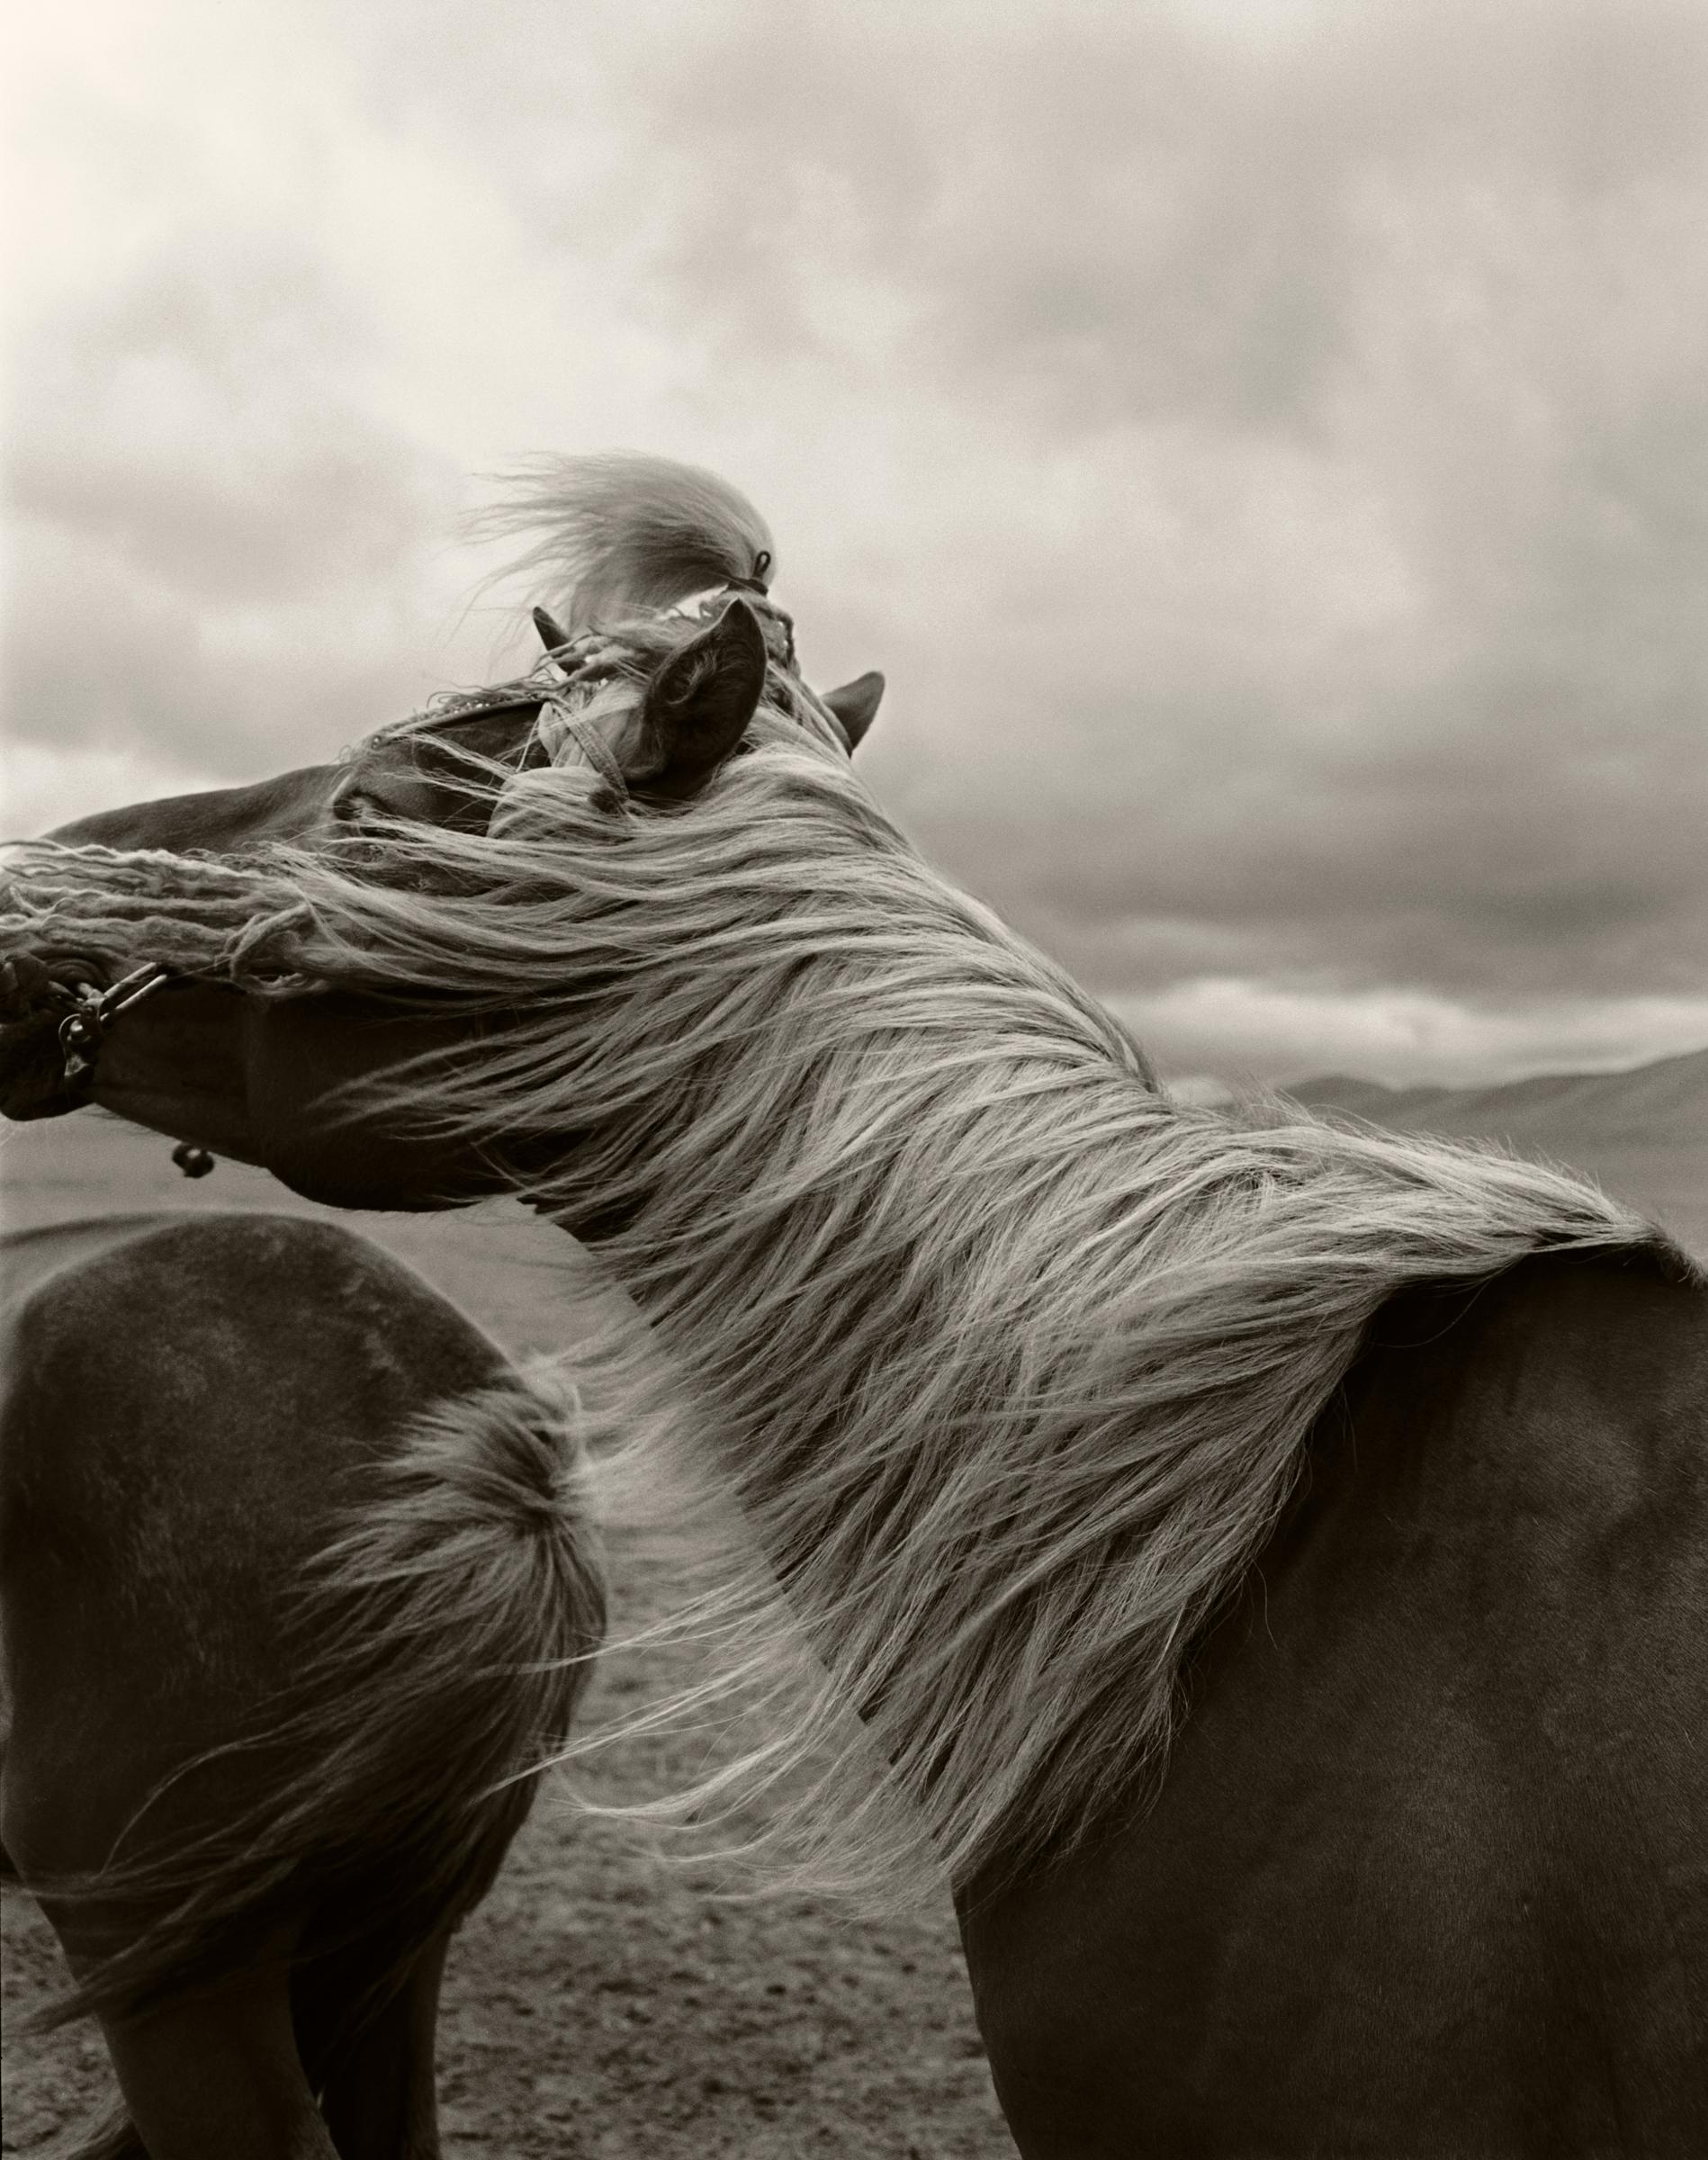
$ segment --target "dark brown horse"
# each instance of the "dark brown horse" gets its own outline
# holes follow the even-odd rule
[[[603,1586],[578,1486],[582,1436],[570,1405],[526,1379],[453,1305],[363,1238],[297,1217],[119,1217],[13,1234],[4,1241],[6,1388],[0,1413],[0,1596],[10,1715],[0,1793],[4,1851],[56,1928],[80,1986],[61,2009],[100,2014],[125,2104],[80,2150],[117,2156],[427,2156],[436,2151],[433,2033],[449,1936],[489,1887],[533,1798],[537,1764],[562,1743],[603,1626]]]
[[[103,978],[157,958],[193,977],[118,1020],[85,1090],[166,1131],[229,1148],[329,1202],[437,1205],[490,1189],[521,1190],[603,1249],[699,1386],[699,1453],[735,1494],[771,1570],[953,1879],[978,2012],[1002,2106],[1028,2155],[1695,2153],[1708,2146],[1708,1294],[1689,1261],[1587,1186],[1505,1157],[1334,1129],[1282,1108],[1234,1118],[1171,1105],[1115,1023],[912,857],[764,658],[761,625],[739,598],[711,626],[638,631],[622,698],[589,703],[533,788],[470,829],[378,823],[370,855],[300,854],[243,886],[255,937],[231,943],[230,886],[153,866],[146,908],[125,913],[132,868],[87,858],[80,916],[52,860],[26,867],[12,1078],[20,1108],[58,1107],[45,982],[81,937]],[[860,1801],[807,1826],[836,1858],[906,1844]],[[97,836],[135,846],[158,835],[145,808]]]
[[[328,997],[294,1005],[287,1013],[193,979],[166,983],[159,999],[130,1010],[87,1077],[71,1077],[59,1036],[68,1012],[51,978],[82,984],[76,967],[46,968],[22,940],[0,954],[0,1045],[4,1115],[17,1121],[59,1115],[90,1102],[214,1153],[265,1166],[292,1185],[293,1104],[348,1075],[348,1032],[381,1019],[370,1002]],[[62,845],[254,856],[274,843],[346,842],[371,820],[413,819],[456,829],[484,830],[497,783],[541,761],[538,725],[545,689],[536,677],[452,701],[406,725],[384,729],[335,762],[296,769],[257,783],[93,814],[51,834]],[[434,1156],[416,1140],[400,1164],[386,1134],[369,1130],[362,1148],[341,1155],[337,1205],[425,1210],[502,1188],[488,1169],[472,1166],[460,1148]],[[872,724],[885,685],[872,670],[821,697],[851,752]],[[406,1056],[440,1039],[436,1028],[407,1015],[386,1026],[382,1040]],[[570,652],[572,643],[551,616],[535,608],[533,618],[547,653]],[[302,1191],[317,1195],[326,1174],[317,1146],[307,1150]],[[657,754],[643,743],[627,752],[636,765]],[[275,1126],[265,1106],[276,1089],[282,1113]]]

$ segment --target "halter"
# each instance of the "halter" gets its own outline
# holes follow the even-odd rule
[[[600,631],[589,629],[549,652],[530,675],[474,693],[451,693],[402,720],[384,725],[363,740],[368,745],[418,734],[508,706],[538,702],[538,713],[515,770],[516,773],[581,760],[596,772],[612,797],[612,806],[627,809],[634,797],[618,760],[586,712],[601,688],[633,676],[636,650]],[[99,993],[91,985],[50,980],[46,988],[56,1003],[71,1005],[56,1029],[66,1089],[83,1093],[91,1084],[101,1045],[121,1015],[168,985],[172,975],[164,966],[150,961]],[[740,592],[760,619],[770,664],[797,719],[810,713],[848,753],[850,746],[841,721],[797,674],[792,617],[770,598],[762,575],[731,578],[697,609],[700,620],[708,620],[729,595]],[[202,1175],[205,1166],[179,1163],[188,1175]]]
[[[565,753],[571,742],[579,749],[584,760],[598,773],[618,805],[626,805],[631,797],[628,781],[614,752],[583,711],[571,706],[562,696],[553,690],[544,699],[518,770],[527,770],[534,761],[528,754],[536,745],[542,753],[541,761],[554,766],[570,761]]]
[[[120,1015],[164,988],[170,979],[169,971],[161,964],[148,961],[99,993],[87,984],[70,986],[50,981],[49,990],[76,1000],[75,1008],[59,1022],[56,1033],[62,1055],[62,1077],[68,1087],[93,1074],[100,1045]]]
[[[60,1056],[61,1083],[68,1092],[81,1093],[92,1080],[100,1047],[120,1016],[167,986],[171,972],[161,964],[148,961],[102,990],[85,980],[49,977],[40,986],[50,1013],[56,1009],[61,1013],[53,1030]]]
[[[542,764],[561,765],[572,761],[571,746],[601,776],[617,806],[625,806],[633,799],[626,778],[607,743],[585,716],[586,701],[605,684],[630,674],[634,652],[620,639],[589,629],[549,651],[541,667],[557,670],[562,681],[541,680],[541,669],[526,680],[528,690],[541,698],[540,713],[517,766],[517,774]],[[760,618],[771,669],[780,675],[789,704],[808,708],[847,754],[851,750],[841,721],[798,675],[792,617],[771,599],[761,577],[730,578],[698,608],[697,619],[709,621],[729,595],[740,592]],[[506,702],[523,685],[505,688]]]

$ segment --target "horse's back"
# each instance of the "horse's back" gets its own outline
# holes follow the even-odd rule
[[[1302,1491],[1233,1608],[1206,1637],[1190,1670],[1190,1706],[1158,1798],[1102,1842],[969,1913],[968,1950],[1003,2102],[1028,2153],[1691,2153],[1708,2146],[1708,1290],[1637,1254],[1628,1260],[1536,1259],[1474,1293],[1417,1292],[1391,1303],[1310,1444]]]
[[[139,1237],[193,1218],[168,1211],[110,1214],[23,1228],[0,1230],[0,1324],[57,1274],[80,1265]]]
[[[4,1258],[8,1285],[6,1455],[13,1498],[22,1506],[46,1506],[60,1477],[76,1477],[85,1521],[143,1504],[163,1479],[178,1487],[189,1519],[220,1498],[199,1481],[216,1475],[231,1508],[249,1508],[260,1484],[281,1475],[299,1489],[316,1454],[334,1480],[418,1407],[483,1385],[508,1368],[504,1354],[469,1318],[412,1270],[344,1226],[286,1214],[231,1213],[98,1219],[7,1238]],[[59,1444],[75,1426],[76,1449]]]
[[[9,1363],[13,1377],[40,1354],[44,1340],[58,1342],[80,1328],[94,1330],[89,1347],[144,1372],[159,1360],[184,1369],[201,1349],[216,1355],[239,1323],[250,1354],[301,1368],[318,1334],[330,1331],[340,1381],[373,1362],[383,1335],[387,1369],[397,1366],[400,1346],[446,1366],[459,1387],[504,1364],[503,1355],[470,1318],[418,1274],[365,1237],[338,1223],[284,1213],[157,1211],[112,1215],[0,1233],[0,1315],[26,1330]]]

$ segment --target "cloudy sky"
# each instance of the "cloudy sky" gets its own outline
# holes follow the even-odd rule
[[[1664,0],[83,0],[29,12],[15,150],[7,827],[21,832],[121,799],[240,779],[322,756],[444,686],[506,671],[501,618],[465,601],[486,562],[458,536],[486,474],[528,451],[636,446],[710,464],[745,488],[771,521],[809,674],[825,683],[881,665],[892,688],[862,763],[925,849],[1128,1013],[1168,1069],[1290,1078],[1316,1068],[1455,1080],[1627,1062],[1708,1044],[1708,7]]]

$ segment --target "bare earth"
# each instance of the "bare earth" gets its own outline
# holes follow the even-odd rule
[[[575,1819],[563,1802],[546,1799],[520,1837],[493,1894],[465,1927],[453,1954],[441,2025],[440,2085],[446,2153],[614,2160],[712,2160],[718,2156],[891,2156],[953,2160],[1011,2154],[973,2020],[966,1975],[948,1896],[910,1922],[865,1923],[814,1901],[719,1902],[703,1881],[660,1868],[602,1825]],[[260,1206],[318,1213],[261,1175],[229,1163],[192,1185],[171,1169],[167,1143],[89,1114],[8,1133],[0,1148],[0,1184],[11,1228],[129,1209]],[[598,1292],[568,1241],[508,1207],[470,1218],[349,1218],[429,1274],[513,1348],[551,1347],[573,1340],[581,1298]],[[56,1943],[29,1899],[11,1894],[4,1911],[4,2152],[47,2155],[83,2110],[105,2102],[112,2088],[99,2036],[85,2027],[40,2038],[21,2031],[22,2017],[64,1981]],[[618,1531],[609,1541],[618,1630],[650,1607],[656,1570]],[[659,1767],[635,1752],[598,1773],[604,1795],[649,1788]],[[598,1684],[591,1714],[650,1684],[638,1656]]]
[[[463,1930],[451,1962],[441,2034],[441,2110],[448,2154],[706,2160],[711,2156],[911,2156],[933,2160],[1011,2154],[972,2020],[966,1976],[947,1900],[912,1924],[862,1924],[804,1898],[730,1904],[629,1849],[606,1826],[577,1821],[561,1801],[546,1799],[517,1842],[494,1894]],[[4,2152],[48,2153],[58,2130],[112,2090],[99,2038],[85,2029],[40,2038],[19,2032],[20,2018],[64,1980],[56,1943],[31,1903],[14,1894],[4,1904]],[[646,1582],[618,1542],[611,1559],[634,1603]],[[600,1779],[607,1796],[644,1774],[634,1762]],[[617,1681],[624,1691],[646,1684],[639,1669]]]

